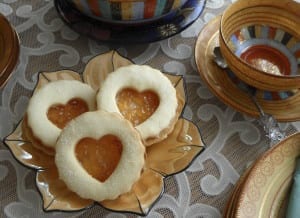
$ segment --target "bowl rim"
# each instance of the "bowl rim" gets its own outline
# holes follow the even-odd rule
[[[225,57],[229,63],[231,69],[236,73],[239,78],[249,84],[250,80],[257,80],[253,83],[261,83],[262,79],[266,80],[268,81],[263,82],[266,87],[262,87],[259,85],[250,84],[258,88],[266,90],[275,90],[273,91],[286,90],[285,88],[274,87],[274,79],[276,82],[286,82],[285,86],[289,86],[291,82],[293,86],[288,89],[300,88],[300,75],[297,71],[294,75],[279,75],[265,72],[256,68],[241,58],[236,55],[229,46],[225,36],[224,29],[224,23],[231,17],[233,12],[240,11],[244,11],[250,8],[259,7],[269,7],[281,9],[285,6],[285,11],[288,13],[300,16],[295,9],[296,8],[300,9],[300,3],[290,0],[275,1],[269,0],[260,0],[254,1],[238,0],[229,6],[224,12],[221,17],[220,22],[219,33],[220,31],[219,38],[221,51],[228,54],[229,57]],[[230,65],[237,62],[243,65],[243,70],[236,69]],[[285,30],[288,28],[280,28],[292,35],[291,31]],[[249,23],[244,26],[254,25],[257,23]],[[281,25],[277,23],[277,28],[281,26]],[[300,31],[298,36],[296,37],[300,39]],[[286,10],[287,7],[290,10]],[[236,71],[240,71],[237,74]],[[276,24],[276,21],[273,23]],[[264,24],[268,25],[269,23]],[[300,18],[299,23],[300,25]]]
[[[152,17],[148,18],[128,19],[118,19],[108,18],[91,14],[86,13],[78,8],[71,0],[68,0],[67,3],[68,4],[80,13],[84,14],[84,15],[89,17],[98,21],[114,24],[117,25],[115,24],[138,25],[158,21],[163,18],[169,16],[175,16],[188,1],[189,0],[183,0],[179,1],[180,4],[173,8],[175,1],[172,3],[172,7],[170,7],[169,11],[166,12],[159,15],[155,15]],[[148,0],[102,0],[100,1],[105,1],[111,3],[121,3],[119,4],[130,2],[145,2]]]
[[[19,60],[20,50],[20,41],[19,36],[15,29],[12,25],[4,15],[0,13],[0,48],[4,48],[4,50],[0,52],[0,89],[2,89],[7,83],[17,65]]]

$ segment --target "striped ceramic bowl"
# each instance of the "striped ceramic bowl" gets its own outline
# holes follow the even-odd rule
[[[95,18],[99,20],[111,22],[118,21],[133,21],[150,20],[154,20],[159,18],[180,8],[187,0],[67,0],[76,8],[81,12],[90,17]]]
[[[282,0],[278,1],[270,0],[237,0],[229,7],[224,12],[221,19],[220,28],[220,35],[219,39],[221,51],[229,67],[235,74],[240,79],[246,83],[259,89],[278,92],[296,89],[300,89],[300,4],[292,0]]]
[[[300,59],[300,39],[280,28],[263,24],[258,24],[254,25],[244,26],[232,34],[228,43],[229,46],[233,53],[254,67],[267,73],[286,76],[295,76],[300,74],[300,69],[298,66]]]

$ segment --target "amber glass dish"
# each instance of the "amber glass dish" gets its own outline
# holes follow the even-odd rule
[[[75,211],[89,208],[97,204],[110,210],[118,212],[129,212],[141,215],[146,215],[164,192],[164,178],[180,172],[186,169],[192,162],[204,149],[204,147],[199,130],[195,124],[181,117],[177,122],[173,131],[167,138],[160,142],[146,148],[146,159],[144,169],[139,179],[133,186],[130,192],[122,194],[116,199],[97,202],[87,199],[82,199],[75,193],[70,191],[63,181],[59,179],[57,169],[54,160],[54,156],[48,155],[36,149],[32,142],[27,140],[24,136],[22,126],[22,119],[14,131],[4,139],[5,144],[8,146],[14,156],[19,162],[32,169],[36,170],[36,184],[40,192],[43,199],[43,207],[45,211]],[[131,61],[121,56],[115,50],[110,52],[97,56],[90,60],[86,66],[82,76],[76,72],[67,70],[63,70],[54,72],[41,72],[35,90],[52,81],[59,80],[80,80],[90,85],[97,90],[101,81],[105,79],[108,74],[119,67],[127,65],[134,64]],[[182,112],[186,101],[185,96],[184,81],[182,76],[166,74],[176,89],[179,101],[179,108]]]

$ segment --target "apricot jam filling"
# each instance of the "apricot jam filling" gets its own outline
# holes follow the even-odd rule
[[[113,135],[108,134],[102,137],[98,140],[91,138],[87,137],[80,140],[77,144],[75,148],[75,153],[77,158],[87,172],[93,177],[103,183],[113,172],[117,166],[121,157],[123,146],[119,138]]]
[[[47,114],[48,119],[58,127],[58,128],[63,129],[68,122],[83,113],[88,111],[89,109],[87,103],[83,100],[79,98],[74,98],[70,100],[69,100],[66,105],[61,104],[57,104],[53,105],[48,109]]]
[[[291,68],[290,63],[287,57],[282,53],[278,50],[272,47],[264,45],[256,45],[250,47],[245,51],[241,54],[241,58],[257,69],[263,71],[267,73],[278,75],[289,75],[291,71]]]
[[[134,126],[136,126],[148,119],[155,111],[159,105],[160,101],[158,95],[154,92],[150,90],[142,91],[144,92],[139,92],[133,89],[129,88],[125,88],[118,93],[116,97],[116,101],[119,109],[124,118],[125,118],[131,122]]]

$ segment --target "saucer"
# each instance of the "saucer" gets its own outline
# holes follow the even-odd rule
[[[224,217],[255,217],[259,218],[268,217],[285,217],[285,215],[289,199],[289,194],[292,183],[293,174],[295,168],[296,160],[300,153],[300,148],[299,144],[300,140],[300,133],[296,133],[288,137],[259,157],[240,179],[236,185],[227,205],[225,212]]]
[[[214,59],[213,51],[216,46],[219,46],[219,29],[221,16],[218,16],[209,22],[201,31],[197,39],[195,47],[195,60],[200,76],[214,94],[222,101],[226,104],[232,107],[238,111],[253,117],[259,117],[259,112],[249,96],[237,83],[233,81],[225,70],[220,68],[215,64]],[[283,122],[300,120],[300,94],[298,90],[291,96],[284,99],[275,99],[265,100],[261,95],[256,96],[258,101],[264,112],[272,115],[279,121]]]
[[[4,86],[9,78],[18,61],[19,55],[19,40],[17,34],[14,29],[9,22],[4,16],[0,14],[0,88],[4,87]]]
[[[203,10],[205,5],[205,0],[189,0],[179,9],[174,13],[168,14],[157,20],[137,23],[138,22],[107,22],[100,20],[94,19],[83,14],[66,1],[58,0],[53,1],[57,10],[62,19],[75,31],[88,36],[97,40],[110,42],[123,43],[143,43],[152,42],[168,38],[182,31],[189,26],[199,17]]]
[[[48,212],[53,211],[70,211],[87,210],[96,204],[115,212],[128,212],[144,216],[148,214],[151,209],[162,195],[164,191],[164,179],[185,170],[193,161],[197,156],[201,154],[205,147],[198,127],[192,122],[182,117],[180,117],[176,123],[173,131],[165,139],[146,148],[145,165],[140,177],[129,192],[122,194],[114,200],[106,200],[99,202],[81,198],[75,193],[69,190],[65,183],[59,179],[58,171],[55,163],[54,156],[46,153],[37,148],[31,140],[26,138],[24,133],[27,129],[26,125],[22,125],[22,119],[14,131],[4,139],[4,144],[9,148],[16,160],[27,167],[36,171],[36,185],[40,193],[43,200],[43,209]],[[68,70],[63,70],[52,72],[40,72],[38,80],[34,92],[51,81],[62,80],[78,80],[88,84],[94,89],[98,90],[101,83],[109,74],[119,67],[133,64],[133,62],[121,56],[115,51],[111,51],[104,54],[99,55],[90,60],[86,66],[82,74]],[[182,76],[177,75],[166,74],[165,74],[173,85],[178,95],[178,109],[182,115],[186,101],[184,81]]]

